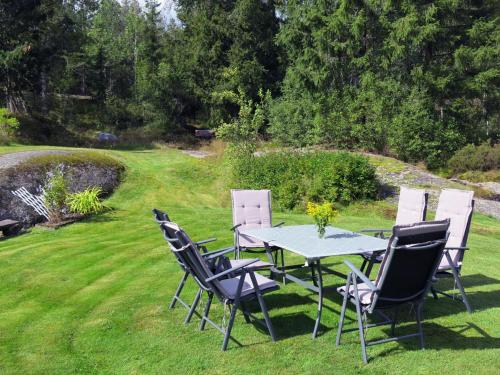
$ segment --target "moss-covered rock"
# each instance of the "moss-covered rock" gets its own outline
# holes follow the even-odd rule
[[[33,210],[10,192],[24,186],[30,193],[39,193],[52,172],[57,169],[61,170],[67,181],[69,192],[77,192],[93,186],[100,187],[106,196],[112,193],[121,181],[125,168],[119,161],[101,152],[87,152],[50,153],[39,155],[23,160],[19,163],[4,169],[0,169],[0,219],[11,218],[22,222],[24,226],[30,226],[40,222],[44,219]]]

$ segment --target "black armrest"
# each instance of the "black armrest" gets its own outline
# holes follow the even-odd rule
[[[211,242],[213,242],[217,240],[216,238],[211,238],[207,239],[195,242],[196,245],[200,245],[205,244]]]
[[[286,223],[283,221],[281,222],[277,223],[279,224],[273,225],[273,227],[280,227]]]
[[[235,225],[229,230],[234,231],[238,228],[238,227],[242,225],[241,223],[236,225]]]
[[[379,289],[374,285],[372,281],[369,280],[363,272],[362,272],[357,268],[349,261],[345,260],[344,262],[351,270],[358,277],[374,292],[379,291]]]
[[[240,265],[224,271],[206,279],[205,281],[208,282],[212,281],[228,274],[232,273],[249,265],[259,261],[259,259],[250,259],[247,261]]]
[[[201,254],[202,256],[203,257],[208,260],[214,259],[230,252],[234,251],[236,249],[233,247],[229,247],[227,248],[219,249],[214,251]]]

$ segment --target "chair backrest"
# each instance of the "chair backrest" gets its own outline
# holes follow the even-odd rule
[[[187,234],[177,224],[170,222],[163,222],[161,225],[166,232],[171,232],[175,233],[175,238],[178,239],[180,246],[172,251],[181,260],[185,267],[192,275],[202,289],[209,291],[211,291],[222,301],[227,298],[228,294],[221,284],[218,280],[207,282],[206,279],[212,277],[213,273],[208,265],[199,252],[196,246]]]
[[[443,189],[440,195],[436,211],[435,220],[450,219],[450,226],[449,231],[450,233],[446,247],[465,247],[467,243],[468,235],[470,228],[474,205],[474,199],[473,201],[474,191],[451,189]],[[450,250],[449,253],[453,262],[453,266],[460,267],[464,254],[464,250]],[[449,261],[444,257],[441,263],[442,266],[447,266]]]
[[[245,229],[267,228],[272,226],[271,194],[271,190],[231,190],[233,218],[233,225],[240,225],[235,232],[235,242],[236,246],[249,248],[264,247],[263,242],[241,234],[238,231]]]
[[[155,219],[157,223],[160,223],[164,221],[170,221],[168,214],[162,211],[155,208],[151,210]]]
[[[401,186],[398,206],[398,210],[395,225],[403,225],[416,223],[425,221],[428,198],[428,194],[422,189],[415,189]]]
[[[450,221],[448,219],[440,221],[423,222],[407,225],[394,226],[393,233],[376,279],[375,284],[380,290],[373,298],[370,310],[423,299],[428,291],[432,279],[440,262],[448,235]]]

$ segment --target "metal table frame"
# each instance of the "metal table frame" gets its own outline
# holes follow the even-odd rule
[[[324,292],[323,277],[323,273],[333,274],[342,277],[344,280],[347,276],[339,272],[322,266],[321,259],[331,256],[348,255],[354,255],[372,251],[371,263],[375,260],[378,254],[386,249],[388,241],[383,239],[378,239],[374,242],[373,237],[358,233],[343,230],[339,228],[328,227],[327,232],[332,230],[336,233],[343,233],[352,237],[358,237],[363,240],[369,238],[371,243],[378,243],[376,245],[344,251],[336,253],[333,249],[331,253],[325,253],[320,256],[312,257],[306,256],[306,252],[290,248],[289,244],[279,241],[273,241],[269,236],[269,230],[279,230],[282,228],[290,229],[300,227],[305,228],[307,226],[289,226],[278,228],[267,228],[263,230],[255,229],[242,231],[243,234],[253,237],[264,242],[267,256],[269,260],[273,265],[271,268],[272,273],[282,277],[284,284],[288,280],[296,283],[318,294],[318,300],[317,315],[312,335],[313,339],[317,337],[322,315]],[[285,266],[284,260],[283,249],[305,257],[312,273],[313,279],[313,283],[308,282],[287,272],[286,269],[295,269],[304,267],[304,265],[293,265]],[[281,248],[281,265],[278,267],[278,252],[275,252],[276,260],[273,255],[276,247]],[[259,232],[268,234],[259,236]]]

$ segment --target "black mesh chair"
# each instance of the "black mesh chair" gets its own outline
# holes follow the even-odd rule
[[[348,261],[344,262],[350,269],[345,286],[337,289],[344,298],[339,323],[336,345],[340,345],[341,333],[359,330],[363,361],[367,363],[366,345],[368,346],[415,337],[419,337],[422,350],[424,346],[424,339],[422,327],[422,309],[425,297],[430,289],[433,277],[443,255],[443,251],[448,237],[449,220],[425,222],[407,225],[394,226],[392,235],[378,274],[375,281],[370,281],[367,276]],[[415,310],[418,329],[418,333],[394,336],[397,317],[397,308],[404,304],[411,304]],[[390,324],[392,337],[369,342],[365,341],[365,328]],[[348,300],[356,306],[358,328],[343,329],[346,308]],[[374,313],[382,317],[383,321],[370,324],[366,323],[367,314]],[[386,315],[384,311],[391,309],[395,311],[393,318]]]
[[[258,323],[263,324],[248,311],[245,304],[251,300],[257,299],[263,313],[266,327],[273,341],[276,340],[274,332],[262,294],[279,289],[278,283],[255,272],[252,266],[259,259],[251,259],[245,260],[236,267],[229,268],[215,274],[209,265],[185,232],[174,223],[164,221],[161,225],[165,232],[175,232],[175,238],[181,246],[175,249],[174,251],[188,271],[194,278],[202,291],[206,292],[208,296],[199,329],[203,331],[207,322],[224,334],[222,350],[226,351],[237,310],[241,309],[248,324],[251,317]],[[208,317],[214,295],[225,305],[232,305],[227,328],[219,326]]]

